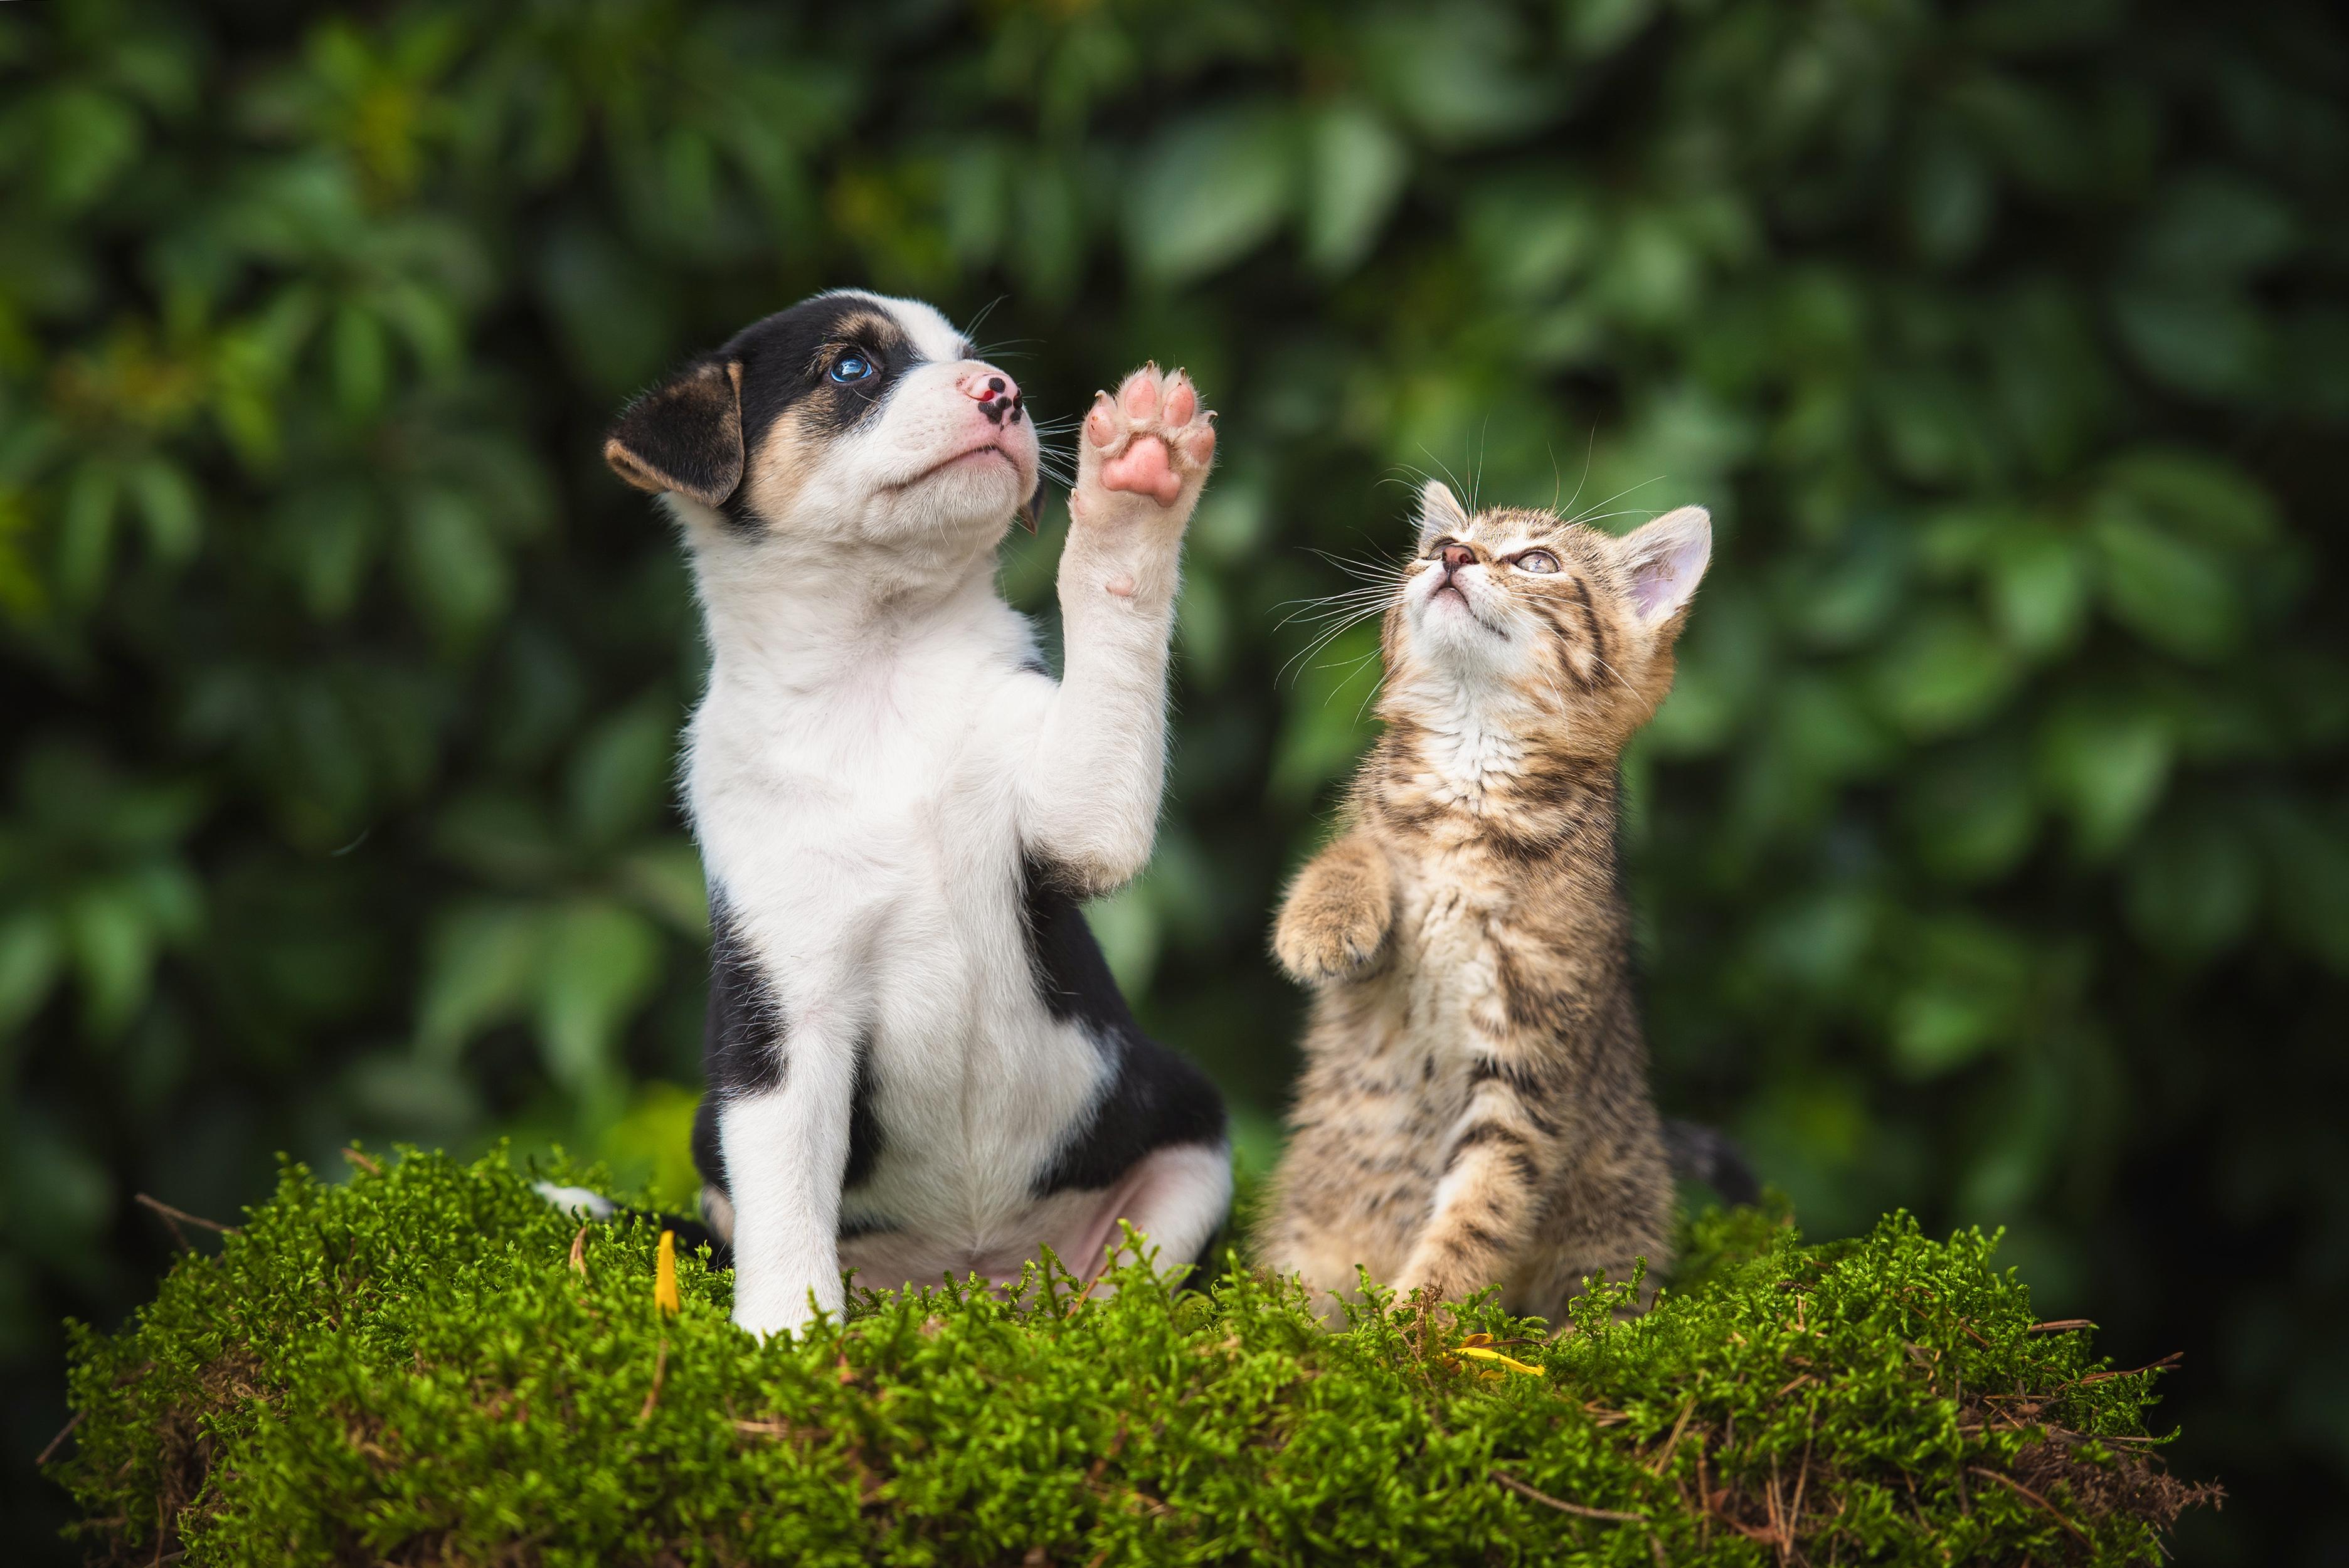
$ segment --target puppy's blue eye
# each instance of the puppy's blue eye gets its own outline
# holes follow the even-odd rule
[[[833,365],[829,372],[830,378],[838,383],[851,383],[869,377],[874,372],[874,366],[864,357],[853,354],[843,356]]]
[[[1513,563],[1521,571],[1540,574],[1554,573],[1560,568],[1557,558],[1547,551],[1535,550],[1527,552],[1516,558]]]

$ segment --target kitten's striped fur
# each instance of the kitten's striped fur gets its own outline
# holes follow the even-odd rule
[[[1290,1137],[1257,1244],[1260,1263],[1303,1277],[1328,1310],[1355,1292],[1358,1264],[1376,1280],[1451,1302],[1497,1282],[1511,1310],[1556,1319],[1594,1271],[1622,1281],[1643,1257],[1652,1276],[1667,1264],[1672,1177],[1646,1078],[1646,1050],[1630,974],[1630,923],[1616,851],[1619,751],[1671,688],[1673,645],[1710,551],[1703,511],[1685,508],[1619,540],[1543,511],[1498,508],[1470,516],[1444,485],[1423,492],[1420,546],[1384,615],[1381,737],[1359,771],[1337,837],[1296,879],[1278,920],[1274,948],[1284,968],[1317,991]]]

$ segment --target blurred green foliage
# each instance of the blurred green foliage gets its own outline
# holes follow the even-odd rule
[[[1417,5],[878,1],[855,8],[583,0],[326,8],[54,0],[0,15],[0,1326],[14,1518],[57,1511],[21,1463],[62,1419],[59,1315],[109,1316],[148,1292],[166,1243],[129,1200],[139,1190],[222,1216],[267,1191],[274,1149],[324,1161],[352,1135],[474,1146],[502,1127],[604,1147],[657,1174],[696,1069],[705,912],[673,799],[673,740],[702,659],[683,568],[649,509],[601,472],[597,438],[616,404],[684,355],[818,287],[857,282],[975,315],[1050,418],[1145,356],[1189,365],[1224,413],[1225,462],[1195,529],[1180,629],[1178,754],[1158,860],[1096,919],[1151,1025],[1216,1068],[1259,1161],[1288,1071],[1296,1006],[1261,955],[1268,911],[1366,738],[1367,631],[1275,676],[1307,643],[1283,607],[1400,546],[1408,477],[1449,469],[1490,498],[1615,513],[1711,505],[1720,541],[1672,699],[1630,766],[1631,847],[1664,1100],[1733,1126],[1817,1235],[1858,1231],[1896,1203],[1940,1224],[2002,1223],[2044,1308],[2095,1314],[2116,1356],[2181,1349],[2179,1471],[2224,1474],[2237,1504],[2180,1537],[2198,1561],[2312,1561],[2349,1519],[2349,1161],[2336,1121],[2349,1079],[2349,643],[2337,605],[2349,388],[2349,36],[2328,8],[2044,0],[1453,0]],[[1050,527],[1005,565],[1016,599],[1050,610]]]

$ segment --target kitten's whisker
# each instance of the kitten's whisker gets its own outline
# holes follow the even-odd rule
[[[1588,521],[1596,513],[1596,507],[1603,507],[1637,490],[1660,481],[1667,476],[1661,474],[1629,487],[1599,502],[1595,503],[1594,513],[1582,514],[1566,519],[1568,523],[1577,523]]]
[[[1291,669],[1317,655],[1339,637],[1372,617],[1368,612],[1350,621],[1342,622],[1316,633],[1305,647],[1285,663],[1276,676],[1276,683],[1288,676]]]
[[[1360,615],[1369,612],[1384,610],[1387,596],[1382,594],[1373,598],[1353,599],[1334,603],[1326,600],[1303,602],[1302,607],[1294,610],[1276,623],[1276,630],[1297,621],[1320,622],[1337,618]]]
[[[1595,449],[1595,424],[1587,440],[1585,466],[1578,481],[1578,489],[1574,495],[1567,499],[1565,505],[1566,509],[1571,509],[1578,498],[1588,481],[1592,459]],[[1554,500],[1553,513],[1561,511]]]

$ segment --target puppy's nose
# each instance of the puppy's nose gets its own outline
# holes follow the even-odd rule
[[[1458,544],[1448,544],[1443,548],[1441,558],[1447,570],[1447,575],[1475,562],[1475,552],[1468,546]]]
[[[1015,382],[1000,371],[991,368],[982,368],[965,375],[958,383],[960,390],[978,405],[980,412],[994,423],[1002,424],[1007,418],[1016,421],[1022,412],[1022,395]]]

